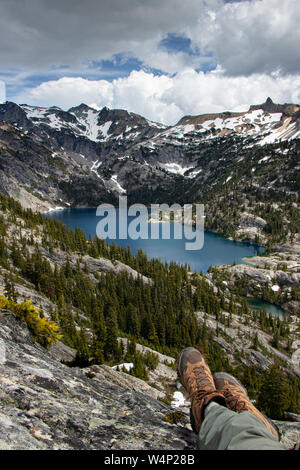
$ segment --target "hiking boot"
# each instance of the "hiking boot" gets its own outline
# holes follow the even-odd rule
[[[211,401],[215,401],[220,404],[226,407],[225,399],[222,392],[216,390],[213,378],[209,368],[200,352],[195,349],[190,347],[183,350],[180,354],[177,360],[177,371],[179,379],[181,383],[187,392],[191,401],[190,415],[192,428],[195,433],[198,433],[204,418],[204,409]]]
[[[280,437],[278,428],[270,419],[265,416],[255,407],[251,401],[248,396],[247,390],[243,386],[236,378],[229,374],[224,372],[220,372],[213,375],[215,386],[218,391],[222,392],[225,398],[227,407],[233,411],[239,413],[243,411],[247,411],[257,417],[266,427],[275,439],[279,441]]]

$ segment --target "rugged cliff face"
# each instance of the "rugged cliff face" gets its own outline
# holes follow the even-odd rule
[[[135,387],[129,382],[132,378],[121,372],[116,372],[104,366],[105,378],[99,379],[99,375],[87,370],[67,367],[54,358],[55,350],[51,355],[40,346],[32,343],[31,334],[10,313],[0,312],[0,396],[1,400],[0,417],[0,449],[170,449],[193,449],[195,439],[192,432],[186,424],[172,425],[165,422],[164,417],[171,411],[169,407],[145,394],[142,381],[136,380]],[[120,375],[119,385],[115,385],[113,378],[116,373]],[[140,382],[140,391],[136,391]]]
[[[150,387],[140,380],[121,372],[117,372],[107,366],[99,366],[85,369],[71,368],[61,363],[55,357],[66,360],[70,353],[65,346],[58,344],[49,352],[37,344],[32,344],[32,338],[25,326],[20,324],[11,313],[0,311],[0,397],[1,401],[0,414],[0,450],[45,450],[49,449],[104,450],[120,449],[125,450],[153,449],[166,450],[182,450],[195,449],[195,436],[191,430],[187,416],[183,412],[176,424],[167,424],[166,419],[174,414],[174,410],[151,396]],[[282,442],[288,448],[293,446],[300,438],[300,429],[298,423],[277,423],[282,433]]]

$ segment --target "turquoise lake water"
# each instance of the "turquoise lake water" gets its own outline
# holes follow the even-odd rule
[[[261,309],[265,310],[267,313],[272,315],[278,317],[283,320],[285,315],[285,311],[279,306],[259,299],[249,299],[248,302],[250,309],[258,311]]]
[[[243,263],[242,258],[254,256],[261,253],[264,253],[264,249],[256,245],[231,241],[217,234],[208,231],[204,231],[204,244],[202,250],[192,251],[186,250],[186,243],[192,240],[180,239],[174,239],[173,232],[175,224],[171,224],[171,239],[162,239],[162,224],[159,224],[160,228],[159,239],[151,239],[145,240],[141,239],[133,240],[129,238],[124,240],[119,238],[112,240],[115,244],[125,247],[129,245],[132,252],[136,253],[138,249],[142,249],[146,253],[149,258],[158,258],[165,262],[175,261],[180,264],[189,264],[193,272],[195,270],[198,272],[203,271],[205,274],[211,264],[213,266],[227,264],[231,265],[234,261],[238,264]],[[96,226],[102,217],[96,216],[96,209],[68,209],[50,212],[46,214],[47,217],[61,221],[70,227],[78,227],[84,230],[87,236],[96,234]],[[135,218],[133,217],[128,217],[128,224]],[[117,235],[119,225],[117,220]]]

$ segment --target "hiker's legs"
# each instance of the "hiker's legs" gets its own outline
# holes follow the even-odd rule
[[[278,430],[274,423],[262,414],[253,404],[249,398],[246,390],[236,378],[226,373],[218,373],[213,376],[202,354],[194,348],[186,348],[180,354],[177,360],[177,370],[180,381],[191,399],[191,425],[198,438],[198,449],[209,450],[285,450],[279,442],[279,435]]]
[[[197,437],[197,448],[201,450],[286,450],[271,434],[263,423],[254,415],[246,411],[242,411],[241,413],[237,413],[215,403],[211,403],[205,410],[205,417],[203,421]]]

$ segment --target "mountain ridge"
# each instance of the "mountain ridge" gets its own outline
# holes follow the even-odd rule
[[[184,115],[175,125],[166,126],[160,123],[155,123],[138,114],[122,109],[110,109],[105,106],[102,109],[98,110],[84,103],[77,106],[72,107],[66,111],[56,106],[46,107],[40,107],[23,104],[18,105],[8,101],[0,106],[0,119],[10,122],[15,120],[18,125],[24,124],[28,125],[30,120],[35,125],[43,123],[43,118],[46,124],[51,125],[48,116],[52,113],[63,120],[68,124],[75,124],[78,116],[83,113],[91,112],[97,116],[100,126],[104,123],[111,122],[112,123],[118,118],[124,121],[132,121],[138,128],[138,124],[143,125],[148,125],[151,127],[155,127],[160,130],[167,129],[171,129],[192,122],[196,124],[202,124],[206,121],[218,119],[238,118],[246,115],[254,111],[261,110],[267,113],[274,114],[281,114],[285,117],[293,117],[298,119],[298,113],[300,110],[300,106],[296,104],[275,104],[269,96],[264,104],[256,105],[250,105],[248,111],[239,112],[225,111],[218,113],[206,113],[198,115]],[[107,140],[107,133],[93,140],[98,141]],[[52,126],[59,128],[60,124],[53,119]],[[110,133],[113,137],[120,134],[115,134],[113,128]]]
[[[174,126],[167,127],[125,110],[111,110],[106,107],[97,110],[82,103],[66,112],[57,107],[43,108],[17,104],[10,102],[0,105],[0,190],[5,194],[15,197],[28,207],[44,211],[58,207],[95,207],[104,202],[117,203],[120,195],[127,195],[129,203],[138,202],[146,204],[163,202],[172,204],[175,200],[181,204],[213,201],[216,193],[224,194],[231,189],[241,193],[241,200],[249,201],[249,183],[274,201],[286,194],[293,204],[299,190],[299,168],[300,106],[291,104],[277,105],[269,97],[263,105],[251,105],[249,110],[242,113],[229,112],[184,117]],[[248,230],[249,241],[254,241],[261,232],[252,235]],[[217,224],[209,216],[210,224],[208,228],[215,229]],[[238,233],[239,226],[235,222],[235,233],[240,240]]]

